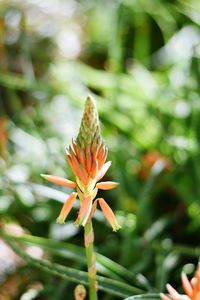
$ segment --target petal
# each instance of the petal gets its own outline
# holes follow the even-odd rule
[[[162,293],[160,293],[160,296],[162,300],[172,300],[170,298]]]
[[[118,183],[116,182],[108,181],[106,182],[100,182],[96,184],[96,186],[98,189],[105,190],[109,190],[114,188],[118,186]]]
[[[98,198],[99,204],[106,218],[112,227],[114,232],[115,231],[116,231],[122,227],[118,224],[118,223],[116,218],[112,210],[109,206],[105,201],[103,198]]]
[[[74,202],[77,196],[77,193],[73,192],[73,193],[69,195],[69,196],[65,202],[59,215],[57,219],[57,223],[63,224],[64,223],[67,216],[72,208]]]
[[[167,284],[166,287],[170,295],[176,300],[181,300],[181,295],[169,284]]]
[[[96,159],[93,159],[90,173],[90,177],[93,179],[96,177],[98,169],[98,164]]]
[[[106,160],[108,152],[108,150],[106,146],[103,146],[101,150],[100,148],[100,150],[97,157],[98,162],[98,166],[99,170],[101,169],[103,165]]]
[[[198,279],[195,277],[194,276],[191,280],[191,284],[194,291],[198,285]]]
[[[183,288],[186,294],[190,297],[192,297],[193,293],[193,290],[191,285],[188,279],[188,278],[184,272],[183,271],[181,276]]]
[[[84,185],[87,185],[88,181],[89,180],[88,175],[84,167],[80,164],[79,163],[78,170],[78,176],[80,180],[81,180]]]
[[[85,226],[86,223],[90,215],[92,208],[92,197],[90,196],[86,197],[85,197],[82,202],[81,205],[78,216],[77,220],[75,222],[76,225],[80,225]]]
[[[104,176],[111,165],[111,161],[109,161],[105,163],[99,172],[97,176],[96,181],[98,181]]]
[[[92,206],[91,212],[90,215],[91,219],[92,218],[95,212],[97,205],[97,201],[99,200],[95,200]]]
[[[45,174],[40,174],[41,176],[42,177],[47,180],[53,183],[64,186],[74,188],[76,187],[76,183],[67,179],[66,179],[62,177],[56,176]]]
[[[86,144],[85,150],[86,164],[86,168],[88,173],[90,173],[92,162],[92,158],[90,150],[90,147],[87,145]]]
[[[78,157],[78,147],[76,142],[73,138],[72,140],[72,147],[74,152],[77,157]]]
[[[95,138],[93,141],[91,147],[91,152],[94,159],[96,159],[98,153],[101,146],[101,141],[98,137],[97,141]]]
[[[83,166],[86,164],[86,160],[85,153],[82,149],[78,148],[78,157],[80,161]]]
[[[78,172],[77,170],[78,164],[77,166],[76,162],[73,161],[71,156],[69,155],[67,151],[66,152],[66,158],[72,169],[75,175],[78,176]]]
[[[195,277],[199,278],[200,280],[200,262],[199,265],[198,265],[195,273]]]
[[[73,168],[76,170],[78,169],[79,163],[78,159],[75,155],[71,147],[69,145],[69,155],[70,155]]]
[[[99,159],[102,155],[103,155],[104,151],[103,147],[104,145],[103,141],[101,141],[98,147],[98,149],[96,149],[95,158]]]

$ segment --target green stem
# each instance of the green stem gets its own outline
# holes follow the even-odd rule
[[[88,273],[89,293],[89,299],[92,300],[98,300],[97,292],[97,288],[96,269],[96,256],[93,250],[94,238],[94,233],[91,219],[89,219],[86,224],[84,228],[84,238],[86,253],[87,261]]]

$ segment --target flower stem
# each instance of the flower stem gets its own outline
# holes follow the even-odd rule
[[[96,269],[96,256],[93,250],[94,238],[94,233],[91,218],[87,221],[87,222],[84,228],[84,238],[86,253],[87,261],[88,273],[89,293],[89,299],[92,300],[98,300],[97,291]]]

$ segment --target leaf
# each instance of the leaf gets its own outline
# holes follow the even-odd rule
[[[143,295],[138,295],[129,297],[123,300],[148,300],[146,299],[151,300],[161,299],[159,294],[141,294]]]
[[[73,260],[74,260],[83,264],[86,264],[85,250],[81,247],[70,243],[65,243],[54,240],[33,236],[25,235],[18,237],[10,235],[0,232],[2,236],[6,239],[13,240],[23,243],[27,244],[31,244],[39,246],[55,255]],[[103,274],[109,275],[111,277],[116,279],[120,279],[130,283],[137,282],[139,287],[140,285],[135,275],[127,269],[117,263],[106,257],[100,254],[96,253],[97,263],[97,270]]]
[[[151,248],[156,251],[162,251],[168,253],[171,251],[173,251],[176,253],[180,253],[181,255],[199,257],[200,255],[200,247],[191,247],[187,245],[175,244],[168,244],[155,242],[150,244],[149,243],[150,248]]]
[[[25,252],[14,242],[6,238],[7,243],[11,246],[16,253],[31,265],[43,271],[48,273],[71,281],[88,285],[88,277],[86,272],[82,271],[72,268],[53,263],[49,261],[42,259],[36,259],[32,257]],[[142,291],[135,287],[119,281],[110,279],[102,276],[97,276],[98,286],[99,290],[105,291],[113,295],[120,297],[126,297],[131,295],[135,293],[135,294]]]
[[[10,89],[25,91],[34,90],[32,91],[37,90],[47,91],[52,88],[51,87],[50,85],[46,84],[46,82],[41,80],[36,80],[38,81],[33,83],[33,82],[29,80],[24,76],[11,72],[4,73],[6,72],[4,72],[0,72],[0,84]]]

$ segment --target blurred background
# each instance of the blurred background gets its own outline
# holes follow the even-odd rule
[[[163,292],[167,281],[179,287],[181,269],[189,275],[193,273],[200,251],[200,95],[200,0],[156,0],[152,1],[138,0],[107,1],[103,0],[23,0],[0,0],[0,227],[9,226],[13,235],[23,233],[83,247],[82,230],[73,226],[73,222],[78,211],[74,209],[63,226],[54,223],[69,190],[44,182],[39,173],[48,173],[73,179],[73,174],[65,159],[65,148],[78,132],[85,99],[91,93],[96,99],[102,127],[102,134],[109,149],[109,159],[113,162],[106,179],[117,181],[121,185],[115,190],[102,194],[116,213],[122,228],[117,234],[112,232],[105,219],[97,212],[94,218],[95,242],[96,251],[115,261],[126,269],[129,279],[121,276],[119,280],[141,287],[146,292]],[[76,284],[52,275],[20,260],[2,239],[0,243],[0,300],[19,299],[25,300],[36,299],[73,299],[73,291]],[[45,257],[51,261],[86,271],[86,266],[69,254],[62,257],[55,253],[47,242],[46,247],[27,246],[26,250],[38,257]],[[100,299],[106,300],[118,298],[100,291]],[[99,273],[116,278],[107,268],[99,269]]]

